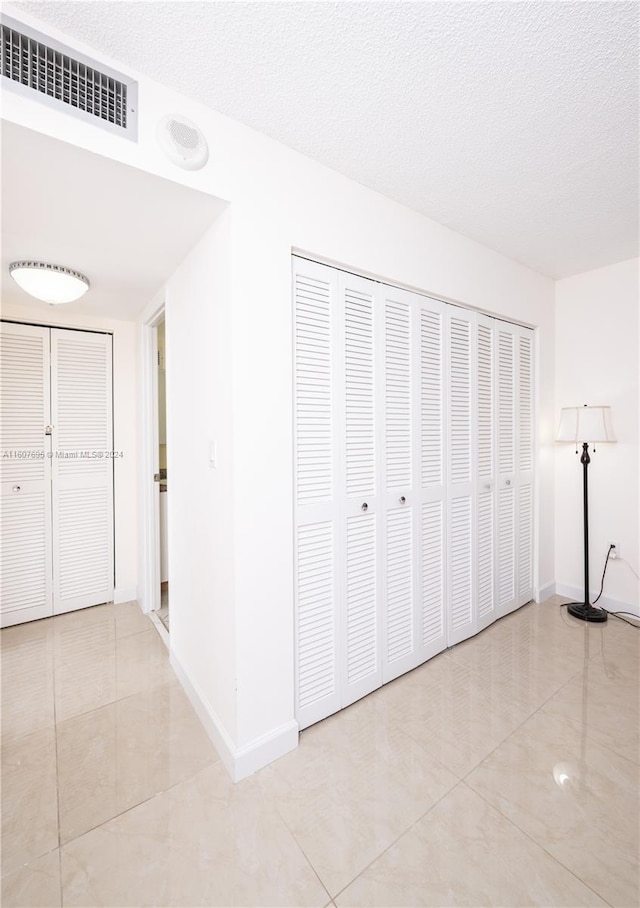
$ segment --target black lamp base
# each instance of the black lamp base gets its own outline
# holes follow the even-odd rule
[[[568,604],[568,613],[577,618],[590,622],[603,623],[608,620],[608,614],[604,609],[598,608],[588,603],[579,603],[575,602]]]

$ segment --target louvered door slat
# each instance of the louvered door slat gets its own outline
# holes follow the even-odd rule
[[[521,334],[518,340],[519,351],[518,372],[518,406],[519,410],[518,425],[519,430],[518,449],[519,472],[526,473],[532,471],[533,467],[533,402],[532,373],[533,366],[532,357],[532,341],[531,332],[526,329],[521,330],[527,331],[526,335]]]
[[[341,706],[348,705],[382,684],[380,653],[378,602],[377,525],[376,515],[372,513],[348,517],[346,521],[345,582],[345,620],[344,679]]]
[[[519,604],[524,604],[531,599],[533,588],[533,490],[530,482],[520,483],[518,510],[518,586]]]
[[[443,422],[442,387],[442,314],[430,311],[423,306],[420,311],[420,339],[421,367],[420,372],[421,384],[420,388],[421,426],[421,479],[423,488],[443,484],[443,461],[442,456],[444,439]]]
[[[449,619],[457,643],[458,636],[455,632],[469,628],[473,621],[472,552],[472,503],[470,496],[454,498],[451,503],[450,514],[450,534]]]
[[[411,355],[411,322],[409,306],[405,303],[387,300],[385,304],[385,474],[387,490],[411,488],[412,483],[412,470]]]
[[[51,482],[51,464],[49,441],[44,429],[51,421],[50,398],[49,329],[36,326],[2,323],[0,329],[0,476],[1,486],[0,509],[0,616],[2,627],[52,615]]]
[[[297,615],[297,698],[299,719],[302,728],[327,715],[327,708],[332,711],[338,708],[338,687],[336,649],[335,592],[335,566],[334,533],[332,520],[299,527],[297,532],[296,583]]]
[[[494,520],[495,508],[493,490],[480,490],[478,494],[477,507],[477,538],[478,586],[477,594],[478,616],[482,624],[488,616],[494,615],[495,605],[494,575],[495,571],[494,544]]]
[[[421,585],[422,603],[422,641],[424,647],[429,647],[443,638],[445,630],[444,623],[445,592],[444,583],[444,510],[442,501],[434,501],[423,504],[421,519],[421,565],[422,581]]]
[[[374,370],[374,292],[355,288],[346,275],[342,280],[342,296],[344,304],[345,362],[345,436],[346,458],[346,491],[349,498],[373,495],[376,487]]]
[[[413,585],[414,564],[413,559],[413,517],[411,508],[399,508],[387,512],[386,533],[386,579],[387,647],[387,659],[390,664],[412,654],[414,648],[414,618]]]
[[[499,603],[501,614],[511,609],[515,594],[515,497],[513,488],[501,488],[498,497],[498,534],[499,556],[498,579]]]
[[[113,600],[113,566],[113,464],[111,335],[51,329],[53,451],[52,466],[53,510],[53,550],[54,614]]]
[[[514,368],[515,364],[514,349],[514,337],[512,329],[500,328],[498,332],[498,457],[499,473],[504,474],[513,474],[515,463],[515,444],[514,393],[515,383]]]
[[[494,472],[493,443],[494,433],[494,412],[493,405],[494,393],[493,330],[490,324],[479,322],[478,326],[477,345],[478,352],[477,363],[477,440],[478,456],[477,468],[478,476],[482,478],[492,480]]]
[[[317,276],[294,272],[295,375],[296,498],[298,506],[332,502],[334,494],[334,469],[333,464],[334,422],[332,353],[333,309],[335,293],[334,283],[320,272]]]

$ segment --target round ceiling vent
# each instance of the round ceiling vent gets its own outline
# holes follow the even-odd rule
[[[209,154],[208,145],[203,133],[192,121],[180,115],[170,114],[162,118],[158,125],[157,133],[159,144],[170,161],[183,169],[190,170],[199,170],[206,164]]]

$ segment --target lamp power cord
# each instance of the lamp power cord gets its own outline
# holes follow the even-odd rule
[[[606,613],[613,616],[635,628],[640,629],[640,620],[636,614],[628,611],[611,611],[601,606]],[[615,545],[610,545],[607,552],[602,575],[600,590],[597,597],[594,599],[592,604],[595,605],[602,596],[607,568],[611,553],[615,549]],[[631,621],[627,618],[622,616],[631,616],[637,620]],[[621,558],[617,560],[625,560]]]

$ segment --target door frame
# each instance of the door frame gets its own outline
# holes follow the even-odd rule
[[[159,436],[157,358],[158,354],[157,335],[157,326],[165,315],[165,304],[164,299],[155,302],[145,315],[141,324],[141,353],[140,448],[141,453],[139,475],[141,527],[139,560],[140,568],[139,575],[140,579],[139,602],[143,612],[148,613],[159,610],[161,604],[160,531],[160,517],[159,484],[154,481],[153,476],[159,469]]]

